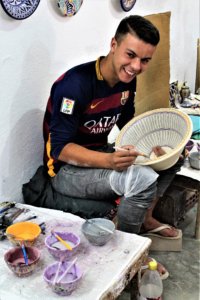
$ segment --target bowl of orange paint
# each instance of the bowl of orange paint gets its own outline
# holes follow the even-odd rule
[[[31,222],[19,222],[9,226],[6,230],[6,234],[10,242],[15,245],[21,245],[22,241],[23,242],[25,246],[30,246],[34,244],[36,240],[39,236],[41,232],[41,229],[39,225]]]

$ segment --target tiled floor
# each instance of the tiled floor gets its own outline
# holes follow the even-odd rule
[[[187,213],[184,221],[180,223],[179,227],[183,232],[183,248],[181,252],[151,252],[150,255],[165,266],[171,275],[165,280],[163,282],[163,300],[200,300],[200,240],[196,240],[194,237],[194,233],[196,216],[196,206]],[[123,292],[117,300],[130,300],[130,294],[127,292]]]

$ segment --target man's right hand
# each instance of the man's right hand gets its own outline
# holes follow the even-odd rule
[[[134,146],[130,145],[126,145],[117,149],[117,147],[116,146],[116,151],[113,153],[111,153],[111,168],[117,171],[121,171],[125,170],[133,164],[134,164],[135,160],[136,160],[137,156],[142,155],[141,153],[136,150]]]
[[[97,151],[86,149],[85,147],[72,143],[65,146],[62,150],[58,159],[69,164],[83,167],[96,168],[103,168],[110,169],[118,171],[122,171],[125,170],[135,162],[136,157],[143,154],[137,151],[136,151],[135,147],[131,145],[123,146],[123,150],[118,150],[112,153],[99,152]]]

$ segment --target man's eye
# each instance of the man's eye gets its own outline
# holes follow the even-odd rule
[[[134,58],[136,55],[132,53],[127,53],[130,58]]]
[[[143,59],[141,60],[142,64],[146,64],[149,63],[150,59]]]

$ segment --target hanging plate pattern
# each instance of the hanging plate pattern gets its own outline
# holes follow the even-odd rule
[[[0,0],[0,2],[5,12],[11,17],[19,20],[27,18],[32,15],[38,6],[40,1],[41,0]]]
[[[57,3],[60,10],[62,14],[62,15],[70,17],[71,16],[75,15],[78,11],[80,8],[82,4],[83,0],[57,0]]]
[[[136,2],[136,0],[120,0],[121,6],[124,11],[130,11],[132,9]]]

